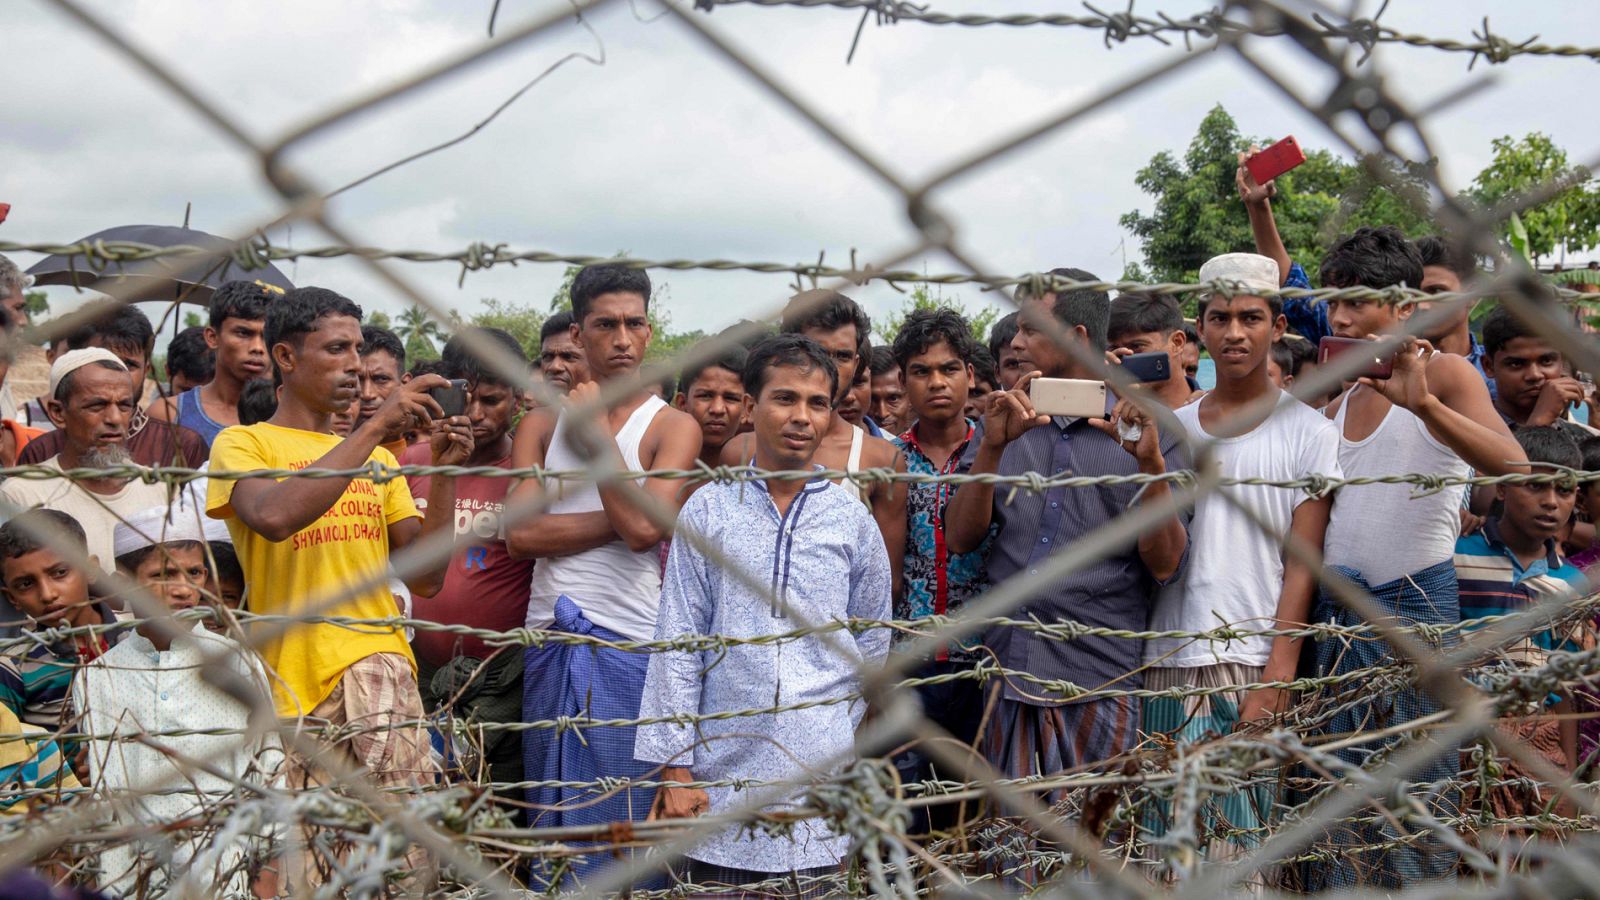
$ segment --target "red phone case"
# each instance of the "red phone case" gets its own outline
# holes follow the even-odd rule
[[[1245,166],[1257,184],[1263,184],[1291,170],[1304,162],[1306,157],[1292,134],[1245,160]]]
[[[0,223],[3,223],[7,218],[11,208],[10,204],[4,203],[0,203]]]

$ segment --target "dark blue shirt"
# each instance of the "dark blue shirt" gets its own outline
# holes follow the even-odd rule
[[[1140,489],[1136,484],[1052,488],[1041,494],[997,485],[994,496],[993,523],[998,527],[986,566],[989,582],[997,585],[1014,576],[1036,572],[1050,555],[1096,530],[1127,510]],[[1011,612],[1010,617],[1052,623],[1071,621],[1110,629],[1145,630],[1158,586],[1131,540],[1125,547],[1047,585]],[[1142,640],[1095,636],[1064,640],[1046,639],[1010,626],[989,629],[984,640],[1002,666],[1046,680],[1066,680],[1088,690],[1115,683],[1120,690],[1141,686]],[[1054,418],[1051,423],[1030,429],[1004,449],[998,474],[1009,476],[1035,471],[1043,475],[1129,475],[1138,473],[1136,460],[1117,441],[1080,419]],[[1191,468],[1180,427],[1175,422],[1161,431],[1161,448],[1169,472]],[[1007,677],[1005,697],[1034,705],[1057,705],[1066,699],[1030,682]],[[981,422],[963,454],[960,471],[969,471],[983,439]],[[1185,511],[1180,518],[1187,530],[1191,514]]]

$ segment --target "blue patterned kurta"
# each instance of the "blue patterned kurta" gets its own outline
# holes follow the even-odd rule
[[[894,618],[908,620],[956,612],[967,600],[980,594],[989,586],[984,564],[997,527],[992,525],[979,548],[967,553],[948,553],[944,541],[944,514],[955,492],[955,485],[940,483],[910,483],[907,505],[907,545],[903,568],[903,591],[894,604]],[[947,475],[959,470],[962,457],[975,432],[969,420],[967,435],[941,470],[924,454],[915,436],[915,427],[894,439],[895,445],[904,451],[909,472],[931,475]]]
[[[738,639],[777,634],[850,617],[886,619],[890,611],[891,574],[883,539],[867,508],[840,486],[821,480],[808,483],[780,515],[763,482],[705,485],[690,498],[680,514],[665,573],[656,640],[712,633]],[[887,653],[890,632],[879,627],[854,636],[843,630],[805,636],[778,644],[738,644],[721,651],[665,651],[650,656],[640,716],[644,718],[684,713],[710,714],[847,698],[859,689],[861,669],[879,665]],[[816,769],[848,760],[865,703],[858,699],[783,712],[702,721],[694,726],[666,723],[638,726],[635,754],[639,760],[690,768],[696,780],[747,779],[769,783],[827,774]],[[835,865],[848,852],[848,836],[835,834],[818,819],[799,822],[790,836],[743,832],[735,827],[716,834],[686,853],[692,859],[740,870],[782,872]],[[710,815],[740,808],[759,798],[762,788],[711,787]],[[800,789],[767,790],[769,810],[801,802]],[[728,564],[704,556],[701,546],[713,547]],[[785,601],[774,607],[774,591]]]

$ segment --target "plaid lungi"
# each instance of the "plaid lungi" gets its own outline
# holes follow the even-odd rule
[[[325,755],[349,768],[359,768],[367,782],[378,788],[421,787],[435,783],[439,771],[424,724],[422,702],[410,660],[400,654],[380,653],[362,658],[344,671],[330,694],[313,709],[306,723],[361,729],[324,748],[311,760],[293,752],[288,755],[288,783],[293,790],[332,782],[319,760]],[[412,845],[393,870],[409,873],[402,886],[409,892],[430,887],[435,874],[428,856],[421,846]],[[290,875],[304,878],[306,883],[294,886],[300,891],[325,883],[332,863],[307,850],[299,865],[290,865]],[[335,853],[342,856],[348,849],[348,843],[336,839]],[[305,838],[308,848],[313,835],[306,831]]]
[[[525,651],[523,722],[550,721],[566,718],[601,720],[638,718],[649,656],[592,645],[550,644]],[[643,780],[660,767],[634,760],[635,730],[634,725],[562,730],[552,727],[531,728],[522,733],[525,777],[546,782],[597,782],[600,778]],[[532,828],[639,822],[647,817],[656,794],[653,788],[580,787],[547,785],[527,789],[528,815]],[[551,630],[590,635],[606,641],[627,641],[624,636],[591,623],[572,599],[562,595],[557,601]],[[574,858],[571,873],[581,879],[628,855],[606,851]]]
[[[1124,696],[1058,706],[1037,706],[1005,698],[999,699],[993,720],[983,741],[986,759],[1008,778],[1053,774],[1086,766],[1119,755],[1135,745],[1140,722],[1140,711],[1137,699]],[[1049,803],[1059,802],[1065,795],[1064,790],[1050,792]]]
[[[1362,886],[1399,889],[1414,886],[1419,880],[1449,877],[1457,866],[1457,854],[1430,831],[1403,824],[1406,817],[1402,809],[1398,829],[1394,817],[1380,815],[1368,806],[1354,815],[1361,821],[1345,821],[1332,826],[1314,848],[1324,858],[1305,867],[1306,887],[1317,890]],[[1398,626],[1458,624],[1460,620],[1457,578],[1453,562],[1448,560],[1385,584],[1370,587],[1357,571],[1341,566],[1329,567],[1367,593],[1389,615],[1387,621]],[[1435,698],[1414,686],[1373,692],[1367,685],[1346,683],[1325,689],[1322,703],[1338,707],[1322,730],[1328,735],[1356,735],[1411,721],[1438,711],[1442,707]],[[1317,640],[1318,675],[1340,675],[1372,667],[1393,665],[1398,659],[1388,642],[1375,637],[1356,640],[1338,635]],[[1408,781],[1422,785],[1408,792],[1411,799],[1420,800],[1433,815],[1449,820],[1458,814],[1459,793],[1452,784],[1459,771],[1458,749],[1453,747],[1406,776]],[[1339,760],[1368,769],[1381,765],[1404,736],[1398,735],[1332,752]],[[1325,590],[1317,606],[1316,620],[1348,629],[1365,623]],[[1459,633],[1445,630],[1432,640],[1433,649],[1442,651],[1459,643]],[[1431,640],[1418,633],[1417,640]]]
[[[1203,813],[1199,845],[1205,859],[1213,863],[1235,859],[1260,843],[1262,827],[1270,821],[1276,792],[1270,784],[1254,783],[1242,790],[1231,789],[1207,797],[1200,806]],[[1146,698],[1143,710],[1143,728],[1146,733],[1179,744],[1196,744],[1230,734],[1238,722],[1239,710],[1248,691],[1228,690],[1202,695]],[[1210,688],[1257,683],[1261,680],[1264,668],[1236,663],[1223,663],[1196,667],[1157,667],[1145,671],[1144,687],[1158,691],[1185,688]],[[1143,825],[1149,840],[1158,840],[1167,834],[1171,812],[1166,800],[1154,800]],[[1243,886],[1257,892],[1266,886],[1266,876],[1260,872]]]

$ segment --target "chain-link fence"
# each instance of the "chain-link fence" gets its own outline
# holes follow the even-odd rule
[[[1212,442],[1192,441],[1193,466],[1163,474],[922,474],[884,467],[821,474],[892,494],[923,484],[991,486],[1002,505],[1024,494],[1166,487],[1168,502],[1137,504],[949,614],[908,620],[816,616],[716,541],[691,528],[671,534],[730,580],[773,605],[773,633],[665,635],[626,641],[558,627],[496,631],[410,618],[346,616],[347,603],[386,581],[429,572],[459,548],[446,528],[397,551],[384,577],[297,598],[294,615],[220,609],[175,613],[127,576],[107,572],[101,589],[169,640],[204,617],[237,643],[190,660],[177,674],[215,689],[240,727],[172,728],[63,710],[55,735],[7,734],[3,743],[37,766],[46,736],[99,757],[92,771],[108,772],[126,745],[167,760],[116,791],[101,785],[8,788],[0,870],[29,865],[138,894],[239,892],[261,866],[314,869],[322,891],[363,895],[424,887],[436,865],[444,893],[505,893],[516,890],[689,895],[747,891],[894,895],[1031,890],[1104,896],[1297,890],[1340,884],[1386,892],[1560,896],[1593,893],[1587,858],[1598,803],[1583,774],[1562,770],[1518,729],[1553,695],[1583,696],[1600,668],[1591,638],[1518,666],[1491,652],[1547,630],[1592,634],[1594,599],[1564,596],[1511,615],[1439,624],[1407,622],[1365,586],[1323,567],[1320,546],[1285,537],[1284,558],[1313,572],[1339,616],[1295,625],[1221,621],[1206,631],[1121,630],[1029,615],[1029,599],[1126,550],[1202,500],[1235,507],[1275,540],[1283,534],[1227,488],[1270,485],[1325,499],[1352,485],[1409,484],[1418,496],[1469,486],[1600,482],[1600,474],[1575,470],[1457,475],[1432,471],[1344,477],[1223,477],[1211,468]],[[369,247],[323,206],[324,186],[287,162],[288,151],[367,110],[470,68],[605,3],[595,0],[503,32],[471,51],[328,111],[270,144],[255,142],[233,116],[71,0],[54,4],[158,81],[255,159],[284,202],[277,223],[315,222],[336,244],[293,249],[250,238],[216,251],[107,242],[0,241],[0,250],[70,254],[88,276],[212,260],[253,270],[275,260],[346,257],[443,321],[450,307],[407,281],[403,263],[454,263],[467,272],[515,262],[792,273],[797,288],[890,283],[978,284],[999,294],[1040,297],[1079,289],[1232,296],[1242,285],[1088,283],[1045,273],[1001,274],[971,253],[959,222],[939,208],[939,189],[1185,68],[1210,50],[1232,54],[1319,119],[1354,152],[1435,158],[1424,112],[1400,102],[1369,53],[1386,42],[1503,65],[1525,55],[1600,58],[1600,49],[1514,40],[1483,27],[1467,41],[1398,32],[1378,21],[1256,0],[1178,19],[1158,12],[946,16],[917,5],[876,0],[710,0],[664,7],[668,15],[901,197],[918,238],[872,266],[578,256],[489,244],[433,252]],[[722,35],[706,12],[740,4],[858,9],[865,25],[1077,28],[1103,33],[1107,45],[1146,38],[1169,48],[1159,61],[918,182],[899,172]],[[850,658],[856,641],[893,634],[894,651],[824,697],[775,694],[766,706],[614,715],[586,703],[577,715],[488,719],[470,714],[468,681],[435,714],[338,723],[282,718],[252,651],[313,626],[355,636],[403,628],[480,640],[495,658],[560,646],[637,658],[678,653],[714,665],[753,648]],[[1002,683],[1045,701],[1211,700],[1269,687],[1297,699],[1269,722],[1182,741],[1145,723],[1132,750],[1010,776],[924,715],[915,688],[955,682],[980,685],[987,725]],[[666,722],[739,739],[739,722],[765,723],[805,709],[871,707],[845,752],[778,747],[805,762],[777,779],[756,771],[688,783],[602,772],[598,778],[497,780],[487,763],[490,746],[537,732],[584,744],[636,726]],[[426,465],[263,469],[15,466],[4,477],[164,485],[176,517],[203,517],[193,485],[307,478],[404,488],[406,477],[502,477],[542,488],[510,497],[502,513],[508,528],[558,508],[563,484],[597,482],[669,534],[677,513],[639,483],[811,481],[818,473],[733,465],[631,470],[613,453],[592,452],[583,468]],[[1157,639],[1218,648],[1252,637],[1298,636],[1358,662],[1283,681],[1138,687],[1147,665],[1097,684],[1047,678],[1008,664],[981,641],[1002,630],[1042,644]],[[1464,292],[1427,295],[1409,287],[1281,289],[1276,296],[1431,305],[1405,321],[1407,335],[1484,298],[1506,306],[1582,371],[1600,372],[1600,355],[1570,313],[1583,295],[1547,287],[1497,246],[1502,220],[1567,186],[1551,183],[1495,210],[1468,209],[1438,183],[1432,220],[1477,255],[1502,261]],[[817,820],[849,840],[843,866],[730,889],[681,869],[683,859],[733,827],[804,840]],[[579,808],[624,796],[650,798],[661,785],[724,790],[729,800],[707,816],[549,825],[525,791],[561,787]],[[431,733],[441,772],[421,786],[391,783],[326,752],[326,746],[405,731]],[[670,372],[709,361],[759,324],[708,339],[670,362],[615,379],[561,414],[593,449],[612,439],[600,414]],[[27,629],[0,642],[16,658],[66,642],[82,651],[128,623]],[[463,332],[485,364],[550,407],[564,403],[501,346]],[[1312,97],[1258,48],[1266,37],[1297,45],[1334,86]],[[1295,383],[1296,398],[1325,396],[1358,370],[1351,359]],[[1126,378],[1056,329],[1057,346],[1131,395]],[[930,275],[896,267],[935,250],[958,262],[961,271]],[[914,751],[934,762],[937,777],[905,780],[894,761]],[[60,534],[38,537],[86,572],[98,564]],[[920,664],[965,641],[976,652],[932,675]],[[71,314],[23,336],[36,344],[85,321]],[[1392,719],[1338,727],[1391,697]],[[1539,799],[1535,813],[1492,802],[1507,791]],[[32,670],[87,690],[81,671]],[[285,755],[319,771],[313,780],[288,775]],[[790,299],[776,296],[751,319],[775,319]],[[109,291],[124,302],[136,294],[113,279]],[[1351,874],[1347,880],[1305,874],[1329,868]]]

